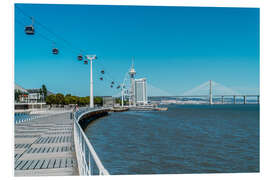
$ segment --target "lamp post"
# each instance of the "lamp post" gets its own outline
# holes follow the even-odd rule
[[[96,55],[86,55],[87,60],[91,61],[90,62],[90,108],[93,108],[94,107],[93,92],[93,83],[92,68],[92,60],[97,59]]]

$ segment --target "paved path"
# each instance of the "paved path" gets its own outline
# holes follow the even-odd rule
[[[20,123],[15,125],[15,135],[14,168],[14,172],[15,176],[37,176],[64,175],[78,175],[78,171],[75,152],[74,148],[73,137],[73,122],[70,118],[70,113],[61,113],[63,114],[53,115],[46,117],[40,118],[27,122]]]

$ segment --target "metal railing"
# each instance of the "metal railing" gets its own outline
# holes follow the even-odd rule
[[[33,112],[32,110],[24,111],[26,110],[18,111],[15,110],[15,114],[14,119],[15,124],[26,122],[37,119],[47,117],[54,115],[63,114],[61,113],[71,112],[71,110],[61,109],[60,109],[56,111],[54,110],[45,110],[37,112]]]
[[[86,114],[96,111],[100,110],[104,110],[104,108],[97,108],[95,109],[85,108],[77,111],[78,112],[73,113],[74,125],[74,141],[76,154],[79,173],[81,175],[89,176],[90,175],[109,175],[109,173],[104,167],[93,147],[89,140],[82,129],[79,123],[80,118]]]
[[[23,123],[24,122],[28,122],[35,119],[40,118],[45,116],[33,116],[29,115],[27,116],[17,115],[13,118],[15,119],[15,124]]]

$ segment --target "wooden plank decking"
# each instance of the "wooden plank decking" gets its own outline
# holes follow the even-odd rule
[[[14,168],[14,172],[15,176],[39,176],[78,175],[78,171],[74,146],[73,139],[73,122],[70,118],[70,113],[61,113],[63,114],[52,115],[48,117],[39,118],[31,121],[20,123],[15,125],[15,131]]]

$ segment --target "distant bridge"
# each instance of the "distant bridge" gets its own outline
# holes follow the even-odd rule
[[[243,100],[243,104],[247,104],[247,99],[251,97],[256,98],[256,103],[260,104],[260,95],[256,94],[240,94],[230,89],[215,82],[214,83],[215,84],[221,86],[224,93],[224,90],[228,92],[227,93],[221,94],[213,94],[213,80],[212,82],[211,80],[185,93],[183,94],[185,95],[180,95],[172,96],[174,95],[162,96],[150,96],[150,98],[176,98],[174,99],[181,98],[207,98],[209,102],[209,104],[213,104],[213,97],[215,97],[215,103],[219,103],[224,104],[224,99],[227,98],[232,98],[233,100],[233,104],[236,104],[236,99],[239,98]],[[205,91],[205,89],[208,93],[207,94],[203,94],[197,95],[192,94],[192,93],[200,91]],[[216,100],[220,100],[219,102]]]

